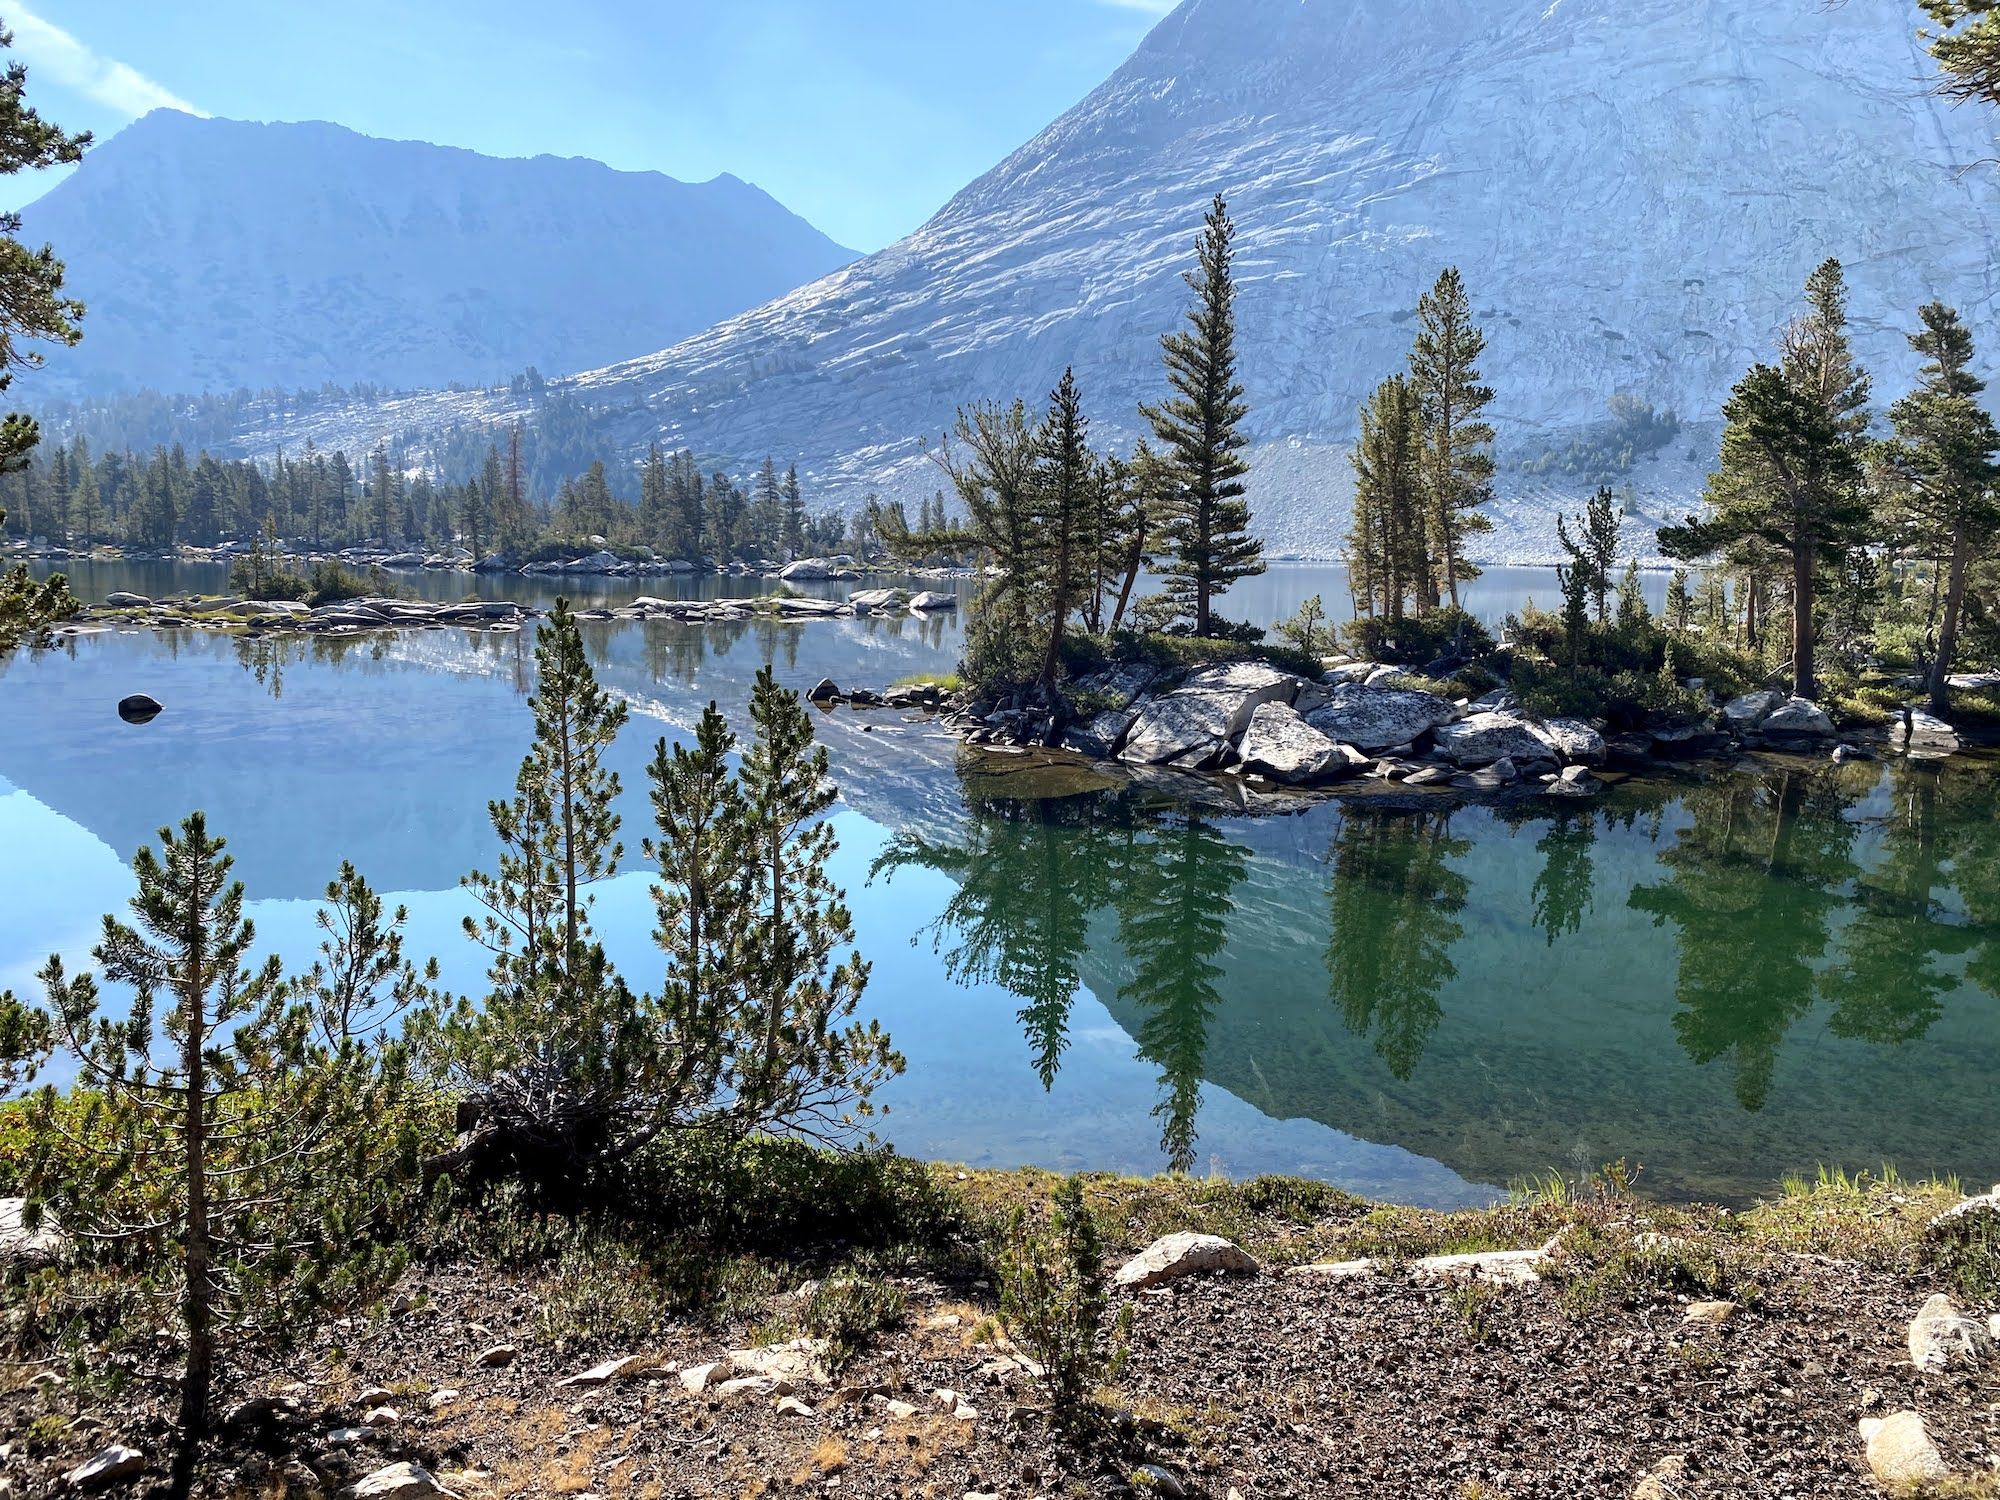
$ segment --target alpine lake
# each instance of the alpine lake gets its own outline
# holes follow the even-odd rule
[[[875,1130],[902,1153],[995,1166],[1313,1176],[1378,1199],[1444,1207],[1488,1201],[1551,1169],[1574,1177],[1621,1158],[1655,1197],[1742,1203],[1825,1166],[1957,1175],[1978,1188],[2000,1176],[2000,764],[1975,752],[1934,764],[1749,758],[1731,770],[1627,781],[1596,801],[1502,808],[1357,793],[1282,816],[1244,817],[1084,769],[966,749],[921,715],[839,708],[818,719],[839,787],[837,868],[872,975],[864,1003],[909,1058]],[[408,948],[439,957],[449,989],[477,993],[484,957],[462,934],[461,876],[493,858],[486,802],[507,793],[529,734],[533,628],[307,638],[125,629],[83,636],[0,667],[0,987],[30,992],[49,953],[85,965],[101,918],[132,895],[132,853],[195,808],[229,841],[261,944],[302,969],[316,955],[318,897],[344,858],[408,911]],[[599,677],[631,703],[632,719],[610,758],[623,779],[625,865],[596,891],[595,922],[634,987],[658,983],[647,870],[635,851],[649,824],[643,768],[657,739],[684,736],[712,698],[742,724],[752,675],[768,662],[787,686],[875,687],[957,664],[960,614],[717,624],[586,622]],[[1228,612],[1268,624],[1316,592],[1337,610],[1348,596],[1339,568],[1277,565],[1228,596]],[[224,589],[220,567],[65,564],[80,596]],[[752,595],[756,581],[570,578],[559,585],[580,608],[652,594]],[[425,597],[553,600],[553,579],[399,575]],[[1557,590],[1545,569],[1490,569],[1467,602],[1490,620]],[[150,725],[122,724],[116,702],[141,691],[166,705]],[[807,586],[834,598],[875,581]]]

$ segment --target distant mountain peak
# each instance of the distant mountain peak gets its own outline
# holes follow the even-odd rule
[[[611,458],[657,441],[748,465],[768,451],[794,453],[819,492],[855,505],[868,493],[927,495],[938,480],[920,447],[972,399],[1038,398],[1073,364],[1101,440],[1132,441],[1138,402],[1159,394],[1158,340],[1184,313],[1184,271],[1205,205],[1222,191],[1240,224],[1240,362],[1252,409],[1251,497],[1258,527],[1280,548],[1330,556],[1347,526],[1348,446],[1366,393],[1404,363],[1415,303],[1446,264],[1460,265],[1486,331],[1503,470],[1489,560],[1547,554],[1550,512],[1591,485],[1541,461],[1601,426],[1614,394],[1678,413],[1689,433],[1627,476],[1642,512],[1683,512],[1700,488],[1726,391],[1796,310],[1805,274],[1828,254],[1847,262],[1859,351],[1891,393],[1915,370],[1904,334],[1931,296],[1959,305],[1990,369],[2000,350],[2000,174],[1991,112],[1953,108],[1927,91],[1915,0],[1908,0],[1244,0],[1185,0],[1110,79],[894,246],[658,352],[577,376],[568,389],[598,411],[592,437]],[[533,415],[517,397],[399,402],[397,429]],[[323,444],[367,442],[389,420],[364,406],[244,437],[256,449],[311,431]]]
[[[374,138],[329,121],[250,122],[155,110],[94,147],[74,174],[23,210],[25,234],[52,243],[68,267],[68,285],[87,305],[84,343],[52,360],[36,386],[46,394],[151,387],[173,392],[368,382],[401,389],[502,379],[532,364],[548,372],[589,366],[677,340],[825,274],[855,258],[767,194],[729,174],[691,184],[654,171],[621,171],[589,158],[496,158],[460,147]]]

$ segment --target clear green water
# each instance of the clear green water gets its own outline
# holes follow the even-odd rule
[[[1316,1174],[1372,1195],[1435,1204],[1478,1201],[1526,1174],[1627,1158],[1655,1194],[1743,1200],[1822,1163],[1954,1172],[1983,1185],[2000,1169],[2000,779],[1976,761],[1931,768],[1767,763],[1708,783],[1630,784],[1592,807],[1516,813],[1351,799],[1278,819],[1220,818],[1016,760],[973,758],[921,721],[840,712],[821,720],[842,788],[840,869],[875,976],[867,1001],[910,1057],[882,1130],[903,1151],[983,1163]],[[86,956],[99,915],[130,894],[127,860],[158,826],[200,806],[230,839],[264,944],[301,959],[313,951],[313,898],[344,856],[410,907],[413,938],[465,990],[479,982],[479,958],[458,935],[458,877],[488,857],[484,801],[505,791],[526,736],[529,638],[446,630],[332,644],[119,632],[0,668],[0,984],[23,988],[48,952]],[[739,709],[756,666],[772,660],[784,681],[879,685],[956,659],[956,620],[603,626],[589,638],[602,675],[635,706],[618,752],[629,833],[645,818],[641,768],[655,737],[682,733],[710,697]],[[656,977],[644,872],[610,881],[599,899],[614,958],[641,985]],[[1273,571],[1268,610],[1338,579],[1304,568]],[[149,691],[168,711],[142,730],[116,720],[118,697]]]

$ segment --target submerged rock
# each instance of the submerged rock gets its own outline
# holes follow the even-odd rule
[[[117,706],[118,715],[126,724],[141,725],[149,723],[163,711],[163,705],[147,694],[134,694],[121,699]]]

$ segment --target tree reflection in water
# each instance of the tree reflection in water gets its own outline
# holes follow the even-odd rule
[[[1272,934],[1321,941],[1299,883],[1325,879],[1324,987],[1336,1014],[1399,1084],[1418,1078],[1455,989],[1491,980],[1493,962],[1521,963],[1504,932],[1531,928],[1538,952],[1590,943],[1592,926],[1627,908],[1673,935],[1672,1030],[1694,1065],[1725,1065],[1740,1109],[1765,1109],[1785,1038],[1819,1005],[1832,1036],[1888,1048],[1922,1039],[1968,980],[1992,995],[2000,971],[2000,782],[1985,773],[1776,764],[1745,768],[1700,784],[1631,786],[1590,807],[1535,802],[1493,811],[1401,802],[1391,811],[1358,798],[1305,816],[1331,825],[1324,863],[1226,820],[1126,789],[1039,800],[985,795],[968,779],[964,827],[949,838],[905,831],[880,856],[878,874],[913,865],[947,874],[957,887],[931,932],[954,980],[998,985],[1015,995],[1036,1075],[1053,1088],[1070,1039],[1073,1002],[1089,976],[1124,1016],[1141,1055],[1158,1070],[1161,1150],[1176,1171],[1194,1164],[1200,1094],[1212,1033],[1225,1003],[1254,1011],[1262,1046],[1291,1052],[1300,996],[1257,988]],[[1533,839],[1536,873],[1507,876],[1508,889],[1478,889],[1481,871],[1514,868],[1487,857],[1515,834]],[[1654,971],[1605,973],[1605,986],[1642,998],[1661,984]],[[1483,911],[1481,943],[1468,942],[1468,908]],[[1606,1007],[1606,1024],[1630,1024],[1630,1005]],[[1619,857],[1607,863],[1602,841],[1616,837]],[[1342,1123],[1331,1099],[1321,1117]]]

